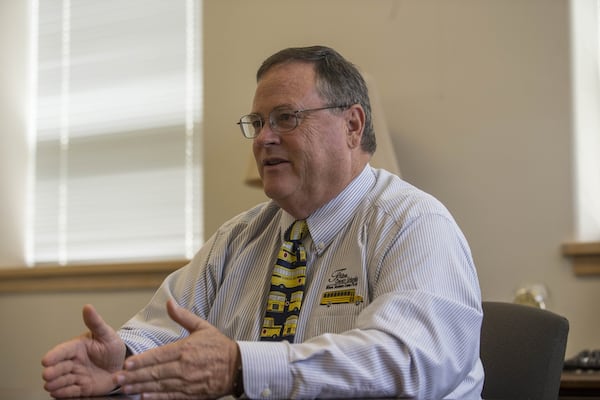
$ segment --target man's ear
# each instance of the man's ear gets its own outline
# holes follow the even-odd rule
[[[351,148],[355,148],[360,146],[361,141],[364,130],[365,124],[365,113],[363,107],[359,104],[355,104],[351,106],[346,111],[346,121],[347,127],[348,143]]]

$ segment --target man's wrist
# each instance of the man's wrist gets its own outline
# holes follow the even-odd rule
[[[243,375],[243,371],[241,361],[235,372],[232,384],[232,394],[236,397],[241,397],[244,393]]]
[[[237,342],[232,342],[235,344],[235,348],[232,347],[232,356],[231,360],[233,361],[232,370],[233,372],[231,378],[231,394],[237,397],[241,397],[244,393],[243,371],[242,366],[242,359],[240,350]]]

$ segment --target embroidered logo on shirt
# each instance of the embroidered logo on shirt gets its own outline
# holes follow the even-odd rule
[[[346,304],[355,303],[357,306],[363,302],[363,297],[355,294],[356,288],[351,288],[349,289],[335,290],[331,291],[327,291],[322,294],[320,305],[325,305],[329,307],[334,304]]]
[[[333,290],[326,290],[322,295],[320,305],[325,305],[329,307],[334,304],[347,304],[354,303],[359,306],[363,301],[363,297],[356,294],[356,290],[354,287],[358,285],[358,276],[349,276],[346,272],[346,268],[342,268],[334,271],[328,281],[326,289],[335,289]]]
[[[333,272],[331,276],[328,280],[329,284],[326,287],[326,289],[331,289],[345,287],[357,286],[358,282],[358,276],[351,277],[345,272],[347,268],[341,268]]]

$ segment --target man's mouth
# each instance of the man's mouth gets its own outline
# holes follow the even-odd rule
[[[288,162],[287,160],[278,158],[271,158],[263,160],[263,166],[273,166]]]

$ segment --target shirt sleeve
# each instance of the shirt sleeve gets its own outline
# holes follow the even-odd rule
[[[210,269],[208,261],[212,252],[219,242],[217,234],[210,238],[189,264],[175,271],[166,277],[148,304],[119,329],[118,333],[127,346],[133,353],[138,354],[158,346],[174,342],[185,337],[189,334],[186,330],[171,319],[166,311],[166,304],[169,299],[173,299],[180,305],[190,310],[202,318],[206,319],[215,293],[217,289],[218,269]]]
[[[472,259],[466,241],[453,220],[444,215],[422,215],[398,230],[387,249],[378,249],[384,252],[376,268],[370,268],[372,285],[370,303],[358,316],[354,329],[336,334],[323,334],[298,344],[280,343],[276,345],[257,342],[238,342],[244,368],[244,385],[248,398],[323,398],[378,397],[451,398],[480,398],[483,378],[483,371],[479,358],[479,335],[482,317],[479,285]]]

